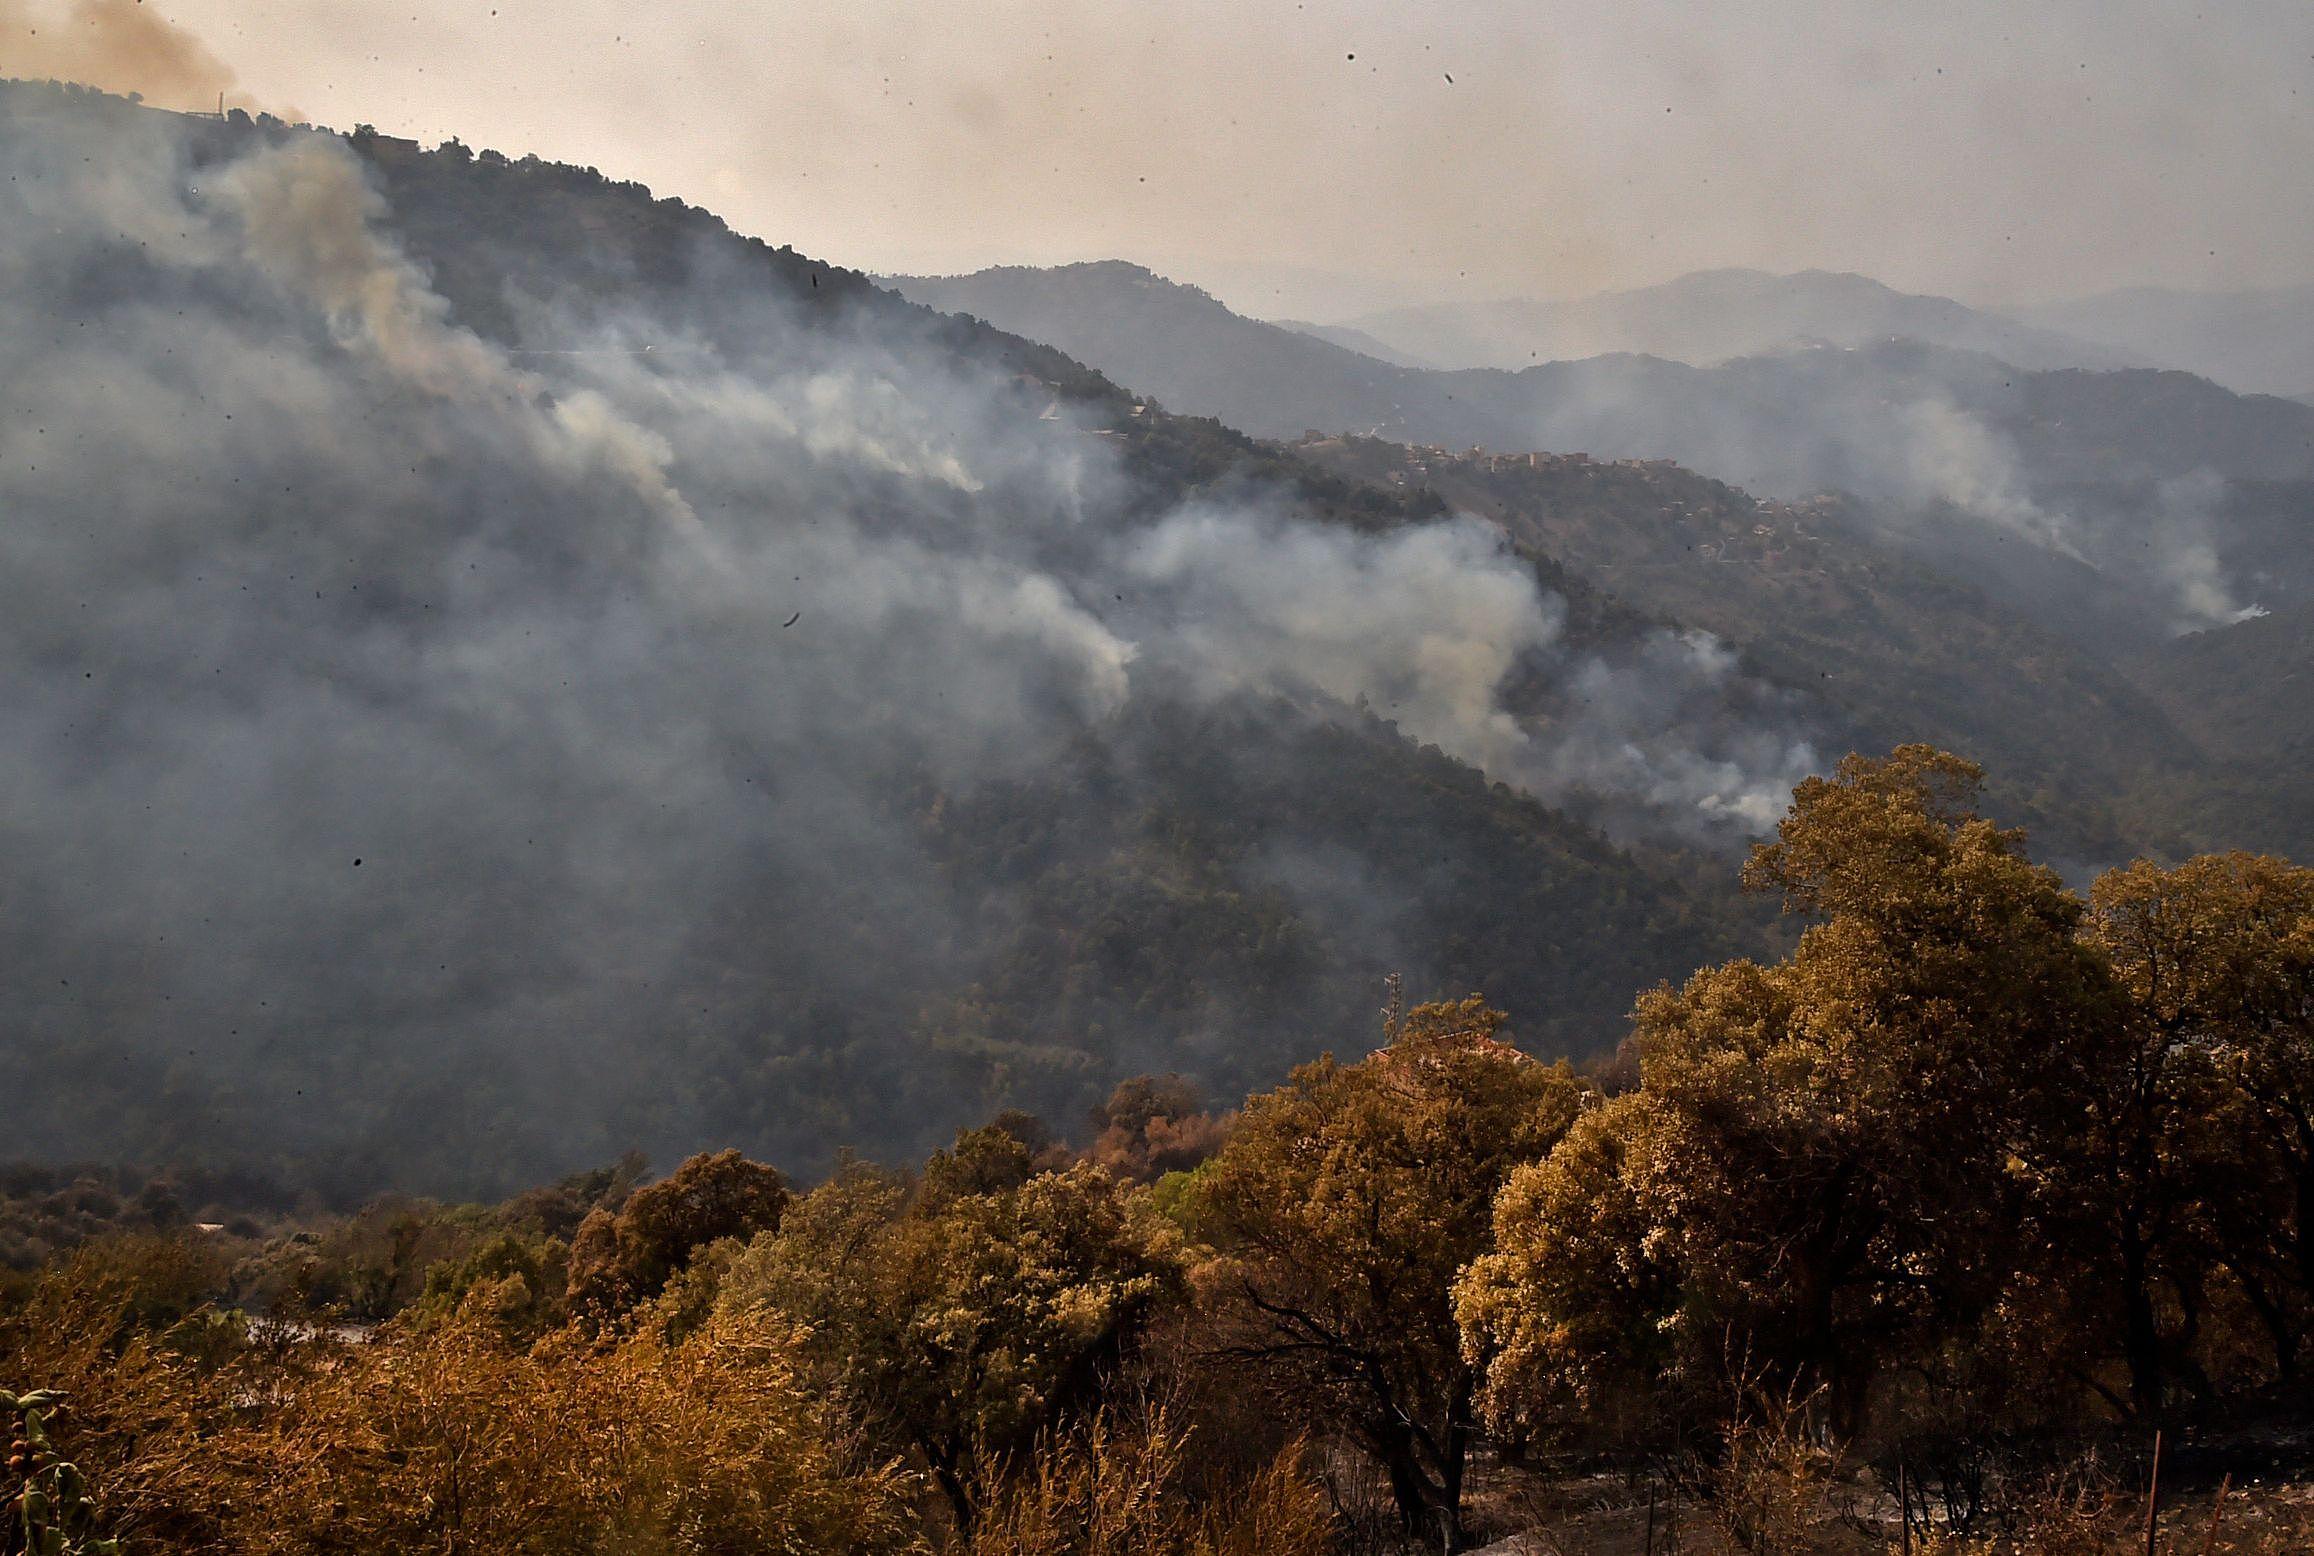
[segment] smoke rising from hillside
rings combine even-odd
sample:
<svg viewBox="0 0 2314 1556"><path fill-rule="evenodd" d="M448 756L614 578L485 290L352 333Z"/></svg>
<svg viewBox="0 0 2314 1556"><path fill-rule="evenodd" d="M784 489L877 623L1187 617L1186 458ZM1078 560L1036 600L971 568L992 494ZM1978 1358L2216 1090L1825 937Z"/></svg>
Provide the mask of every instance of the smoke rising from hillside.
<svg viewBox="0 0 2314 1556"><path fill-rule="evenodd" d="M1886 493L1901 503L1942 503L2048 552L2104 575L2111 587L2144 591L2157 606L2151 621L2172 635L2230 625L2264 614L2262 607L2239 600L2215 545L2216 516L2226 491L2223 478L2206 469L2156 482L2151 502L2127 511L2104 510L2082 498L2035 500L2014 447L1979 417L1935 395L1903 407L1898 416L1903 476Z"/></svg>
<svg viewBox="0 0 2314 1556"><path fill-rule="evenodd" d="M1364 703L1418 739L1530 792L1558 802L1583 794L1643 808L1660 831L1666 821L1691 836L1759 835L1781 814L1792 785L1817 765L1793 709L1736 711L1747 686L1727 648L1707 632L1652 632L1613 658L1563 645L1564 609L1506 549L1499 531L1468 517L1373 540L1246 514L1192 509L1176 514L1136 543L1127 570L1170 594L1183 626L1152 651L1184 664L1210 689L1311 687L1338 703ZM1550 717L1522 717L1503 702L1504 685L1525 664L1561 690ZM1625 813L1623 825L1645 832L1643 818Z"/></svg>
<svg viewBox="0 0 2314 1556"><path fill-rule="evenodd" d="M1899 408L1895 416L1900 437L1893 442L1903 466L1890 486L1896 499L1912 504L1940 502L1984 520L2042 548L2076 560L2085 560L2067 533L2062 516L2048 512L2028 495L2013 452L1986 424L1943 397L1931 395Z"/></svg>
<svg viewBox="0 0 2314 1556"><path fill-rule="evenodd" d="M2080 374L2026 375L1989 357L1898 342L1875 349L1805 349L1706 368L1628 357L1561 363L1483 385L1526 413L1511 420L1511 435L1542 448L1585 450L1618 457L1666 457L1765 497L1792 499L1838 490L1864 497L1879 537L1908 547L1942 570L1970 578L2039 618L2060 612L2068 595L2099 618L2101 639L2121 646L2238 621L2257 611L2227 566L2226 479L2199 461L2241 451L2187 432L2163 447L2128 443L2126 416L2096 405L2091 390L2077 408L2063 398ZM2288 434L2253 452L2251 473L2299 474ZM2068 411L2086 425L2068 432ZM2191 405L2175 414L2190 427Z"/></svg>
<svg viewBox="0 0 2314 1556"><path fill-rule="evenodd" d="M756 303L744 362L658 317L569 318L522 300L560 355L521 358L461 326L389 232L390 214L342 144L288 132L220 167L194 168L165 120L0 138L0 436L0 651L21 671L0 688L0 937L23 1038L0 1057L23 1149L83 1151L136 1124L75 1111L129 1087L187 1147L225 1135L338 1154L350 1179L379 1178L413 1109L466 1136L468 1179L611 1155L636 1139L686 1141L697 1098L634 1096L632 1045L758 1039L763 1143L796 1157L878 1126L781 1112L784 1078L905 1035L928 1001L972 977L977 944L1009 911L1002 886L942 868L921 818L982 785L1030 778L1155 696L1288 709L1301 721L1356 723L1361 703L1414 737L1543 796L1597 795L1622 825L1727 839L1757 828L1796 757L1718 694L1737 676L1713 644L1634 645L1619 665L1562 642L1561 608L1481 525L1456 520L1366 537L1319 526L1280 498L1200 503L1137 519L1113 442L1036 418L1037 402L988 367ZM428 1053L431 1089L373 1096L364 1081L381 1055ZM557 1100L517 1126L475 1100L489 1089ZM1520 677L1562 687L1556 709L1512 706ZM1334 910L1312 878L1302 906L1321 924Z"/></svg>
<svg viewBox="0 0 2314 1556"><path fill-rule="evenodd" d="M2215 513L2224 496L2224 480L2207 470L2161 482L2157 491L2159 523L2152 528L2163 544L2151 563L2155 572L2176 591L2176 607L2170 622L2174 631L2182 633L2236 624L2268 614L2264 606L2241 600L2227 577L2213 538Z"/></svg>

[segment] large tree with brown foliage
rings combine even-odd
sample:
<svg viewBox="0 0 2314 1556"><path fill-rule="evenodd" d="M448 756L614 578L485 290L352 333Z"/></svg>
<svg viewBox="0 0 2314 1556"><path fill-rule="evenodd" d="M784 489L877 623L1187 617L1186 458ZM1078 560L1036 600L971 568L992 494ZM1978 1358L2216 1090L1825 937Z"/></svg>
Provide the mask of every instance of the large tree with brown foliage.
<svg viewBox="0 0 2314 1556"><path fill-rule="evenodd" d="M661 1292L699 1249L724 1238L744 1239L777 1226L791 1196L781 1173L732 1149L690 1157L666 1179L635 1191L617 1212L598 1207L579 1225L569 1253L569 1308L583 1322L599 1327Z"/></svg>
<svg viewBox="0 0 2314 1556"><path fill-rule="evenodd" d="M726 1278L724 1307L775 1312L806 1328L822 1379L857 1411L878 1439L918 1457L940 1487L961 1530L972 1530L988 1491L1047 1435L1090 1411L1156 1311L1181 1285L1175 1233L1110 1175L1093 1166L1037 1171L1027 1145L1012 1132L994 1127L966 1132L915 1180L855 1163L793 1206L777 1235L759 1239Z"/></svg>
<svg viewBox="0 0 2314 1556"><path fill-rule="evenodd" d="M1354 1064L1326 1058L1297 1070L1287 1085L1250 1099L1227 1146L1195 1175L1186 1203L1193 1228L1218 1252L1200 1282L1215 1311L1215 1350L1233 1364L1250 1366L1297 1411L1370 1452L1384 1469L1403 1521L1433 1542L1458 1542L1475 1377L1460 1355L1450 1293L1458 1270L1488 1245L1493 1198L1513 1169L1543 1157L1575 1118L1582 1089L1566 1065L1542 1065L1502 1039L1503 1015L1475 997L1386 1016L1386 1046Z"/></svg>
<svg viewBox="0 0 2314 1556"><path fill-rule="evenodd" d="M1871 1390L1902 1376L2042 1416L2067 1414L2067 1391L2103 1396L2121 1411L2157 1413L2175 1386L2215 1390L2203 1357L2242 1349L2210 1341L2204 1325L2254 1310L2286 1375L2305 1329L2297 1199L2306 1152L2314 915L2306 871L2240 856L2109 873L2087 904L2024 855L2022 837L1976 814L1977 768L1917 745L1800 785L1775 841L1756 849L1745 878L1815 919L1783 962L1726 964L1641 998L1634 1019L1639 1088L1581 1121L1551 1158L1516 1175L1497 1208L1497 1246L1464 1277L1459 1302L1471 1354L1489 1365L1490 1403L1504 1417L1593 1418L1610 1403L1727 1401L1729 1369L1822 1393L1836 1424L1860 1426Z"/></svg>
<svg viewBox="0 0 2314 1556"><path fill-rule="evenodd" d="M1490 1355L1497 1404L1533 1403L1560 1385L1590 1382L1613 1358L1580 1353L1604 1339L1644 1337L1661 1382L1700 1384L1733 1343L1746 1363L1827 1387L1851 1415L1880 1358L1982 1320L1997 1305L2067 1100L2079 1090L2076 1059L2111 1012L2096 956L2075 937L2082 909L2053 873L2024 858L2021 837L1976 815L1977 768L1926 747L1903 747L1881 762L1849 757L1832 777L1802 783L1774 841L1755 849L1745 880L1815 919L1782 963L1731 962L1642 997L1634 1021L1641 1090L1590 1120L1553 1163L1526 1170L1503 1199L1498 1248L1465 1279L1462 1309L1477 1353Z"/></svg>
<svg viewBox="0 0 2314 1556"><path fill-rule="evenodd" d="M2105 1295L2119 1308L2134 1409L2155 1412L2179 1377L2205 1394L2215 1386L2194 1353L2203 1325L2230 1300L2246 1305L2265 1329L2281 1376L2296 1375L2314 1291L2314 943L2314 870L2239 853L2197 858L2168 869L2145 860L2102 876L2092 890L2089 930L2126 1002L2126 1014L2101 1046L2077 1173L2066 1185L2068 1204L2089 1218L2078 1246L2111 1255L2080 1291Z"/></svg>

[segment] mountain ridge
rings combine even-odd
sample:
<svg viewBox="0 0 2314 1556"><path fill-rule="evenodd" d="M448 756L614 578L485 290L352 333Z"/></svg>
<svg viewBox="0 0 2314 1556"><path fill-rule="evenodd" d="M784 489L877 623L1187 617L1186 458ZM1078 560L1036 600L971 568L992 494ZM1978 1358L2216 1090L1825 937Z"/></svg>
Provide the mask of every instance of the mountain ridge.
<svg viewBox="0 0 2314 1556"><path fill-rule="evenodd" d="M1993 355L2022 368L2152 366L2156 362L2102 343L1969 307L1949 298L1901 292L1862 274L1821 270L1780 273L1744 268L1696 271L1656 285L1562 300L1515 298L1389 310L1343 321L1398 349L1448 366L1516 369L1537 362L1631 353L1708 366L1734 358L1770 354L1809 342L1849 348L1901 337Z"/></svg>
<svg viewBox="0 0 2314 1556"><path fill-rule="evenodd" d="M2190 371L2238 391L2307 399L2314 370L2314 284L2252 291L2202 292L2163 287L2138 287L2005 310L2009 316L2030 325L2068 331Z"/></svg>
<svg viewBox="0 0 2314 1556"><path fill-rule="evenodd" d="M1001 285L896 283L936 304L964 307L1056 344L1168 403L1312 449L1381 434L1436 470L1458 468L1491 450L1599 464L1664 459L1772 503L1797 504L1824 490L1859 494L1833 510L1878 566L1923 571L1920 599L1956 587L2014 622L1957 682L1918 688L1919 734L1974 749L2055 792L2148 793L2201 781L2111 753L2059 782L2076 758L2031 736L2036 718L2012 706L2005 739L1992 739L1959 684L2002 675L2002 664L2072 657L2073 690L2053 695L2109 710L2078 742L2117 753L2166 720L2142 691L2098 668L2098 659L2130 659L2153 638L2314 596L2293 493L2314 492L2314 420L2292 401L2236 394L2181 370L2021 372L1993 357L1903 340L1855 350L1819 346L1705 368L1632 354L1503 370L1422 373L1297 341L1140 267L1084 267L1048 275L1023 266L1003 273ZM1802 629L1772 615L1756 627L1713 613L1710 597L1637 591L1592 574L1642 610L1710 625L1749 649L1796 630L1828 655L1843 628ZM1423 478L1380 453L1320 460L1469 505L1470 483ZM2159 812L2132 800L2136 822L2072 822L2072 847L2128 851L2125 833ZM1611 555L1565 533L1535 547L1587 573ZM1935 607L1912 627L1916 651L1935 663ZM1805 676L1786 644L1771 661L1787 680ZM2298 822L2282 821L2255 836L2292 843ZM2204 814L2205 836L2230 837L2220 813ZM1988 629L1954 618L1945 626L1967 638ZM1866 590L1842 609L1880 610ZM1132 284L1113 296L1101 281L1122 273ZM1314 384L1307 375L1347 361L1348 368Z"/></svg>

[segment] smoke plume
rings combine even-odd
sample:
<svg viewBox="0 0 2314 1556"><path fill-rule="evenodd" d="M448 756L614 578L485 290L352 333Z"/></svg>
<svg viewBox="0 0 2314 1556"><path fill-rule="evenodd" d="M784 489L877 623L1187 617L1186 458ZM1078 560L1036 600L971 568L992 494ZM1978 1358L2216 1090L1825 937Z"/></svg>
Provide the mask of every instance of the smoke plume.
<svg viewBox="0 0 2314 1556"><path fill-rule="evenodd" d="M168 21L143 0L0 0L0 77L75 82L126 95L135 93L156 104L187 109L213 108L220 96L234 93L235 74L198 39Z"/></svg>
<svg viewBox="0 0 2314 1556"><path fill-rule="evenodd" d="M1278 494L1177 502L1141 488L1117 450L990 366L892 328L889 309L811 318L764 292L701 292L657 313L568 306L508 287L528 355L468 330L392 232L393 213L343 144L312 131L249 131L228 162L203 164L172 120L123 111L3 127L0 164L0 651L17 670L0 689L0 929L17 1032L0 1065L23 1146L329 1152L354 1183L387 1177L414 1124L458 1137L458 1182L499 1181L643 1143L696 1144L703 1117L793 1161L907 1127L934 1134L1028 1060L981 1038L961 1082L911 1043L1025 913L1011 853L961 865L938 820L1092 760L1104 785L1153 785L1162 704L1236 720L1236 762L1278 762L1295 728L1357 730L1376 717L1495 778L1638 832L1729 841L1757 830L1810 756L1709 639L1570 645L1561 604L1475 520L1365 534L1319 523ZM1367 933L1328 898L1365 867L1283 827L1254 868L1338 945ZM649 1054L713 1053L717 1095L653 1092ZM1040 812L1037 847L1104 868L1099 838L1071 844L1066 807ZM509 1119L504 1098L555 1099Z"/></svg>

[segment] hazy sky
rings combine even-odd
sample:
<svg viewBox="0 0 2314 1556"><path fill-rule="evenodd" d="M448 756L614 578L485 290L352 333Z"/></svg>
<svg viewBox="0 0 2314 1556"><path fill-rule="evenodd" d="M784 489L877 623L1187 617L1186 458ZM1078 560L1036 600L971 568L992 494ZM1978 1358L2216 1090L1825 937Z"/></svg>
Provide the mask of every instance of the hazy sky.
<svg viewBox="0 0 2314 1556"><path fill-rule="evenodd" d="M1863 270L1898 286L1985 300L2031 300L2137 282L2237 288L2314 280L2314 3L2302 0L2175 4L2146 0L1704 3L1531 0L937 0L0 0L0 73L69 74L188 103L232 80L238 99L312 118L598 166L714 208L743 229L866 270L941 270L1125 256L1203 283L1258 313L1345 311L1395 297L1576 294L1716 265ZM151 47L169 22L192 38Z"/></svg>

